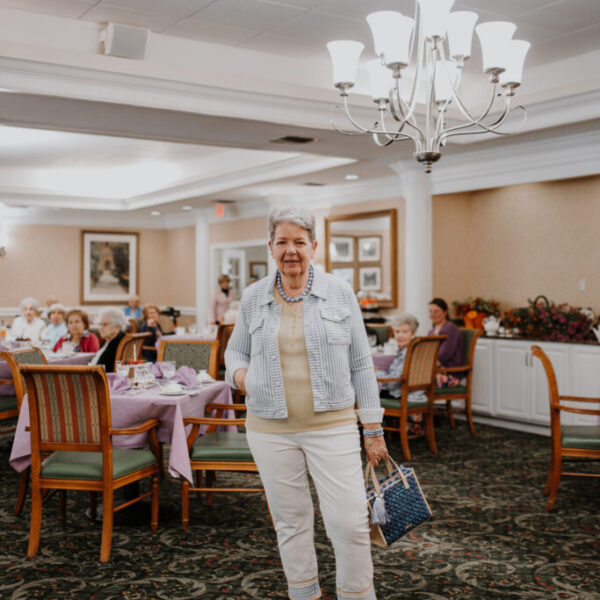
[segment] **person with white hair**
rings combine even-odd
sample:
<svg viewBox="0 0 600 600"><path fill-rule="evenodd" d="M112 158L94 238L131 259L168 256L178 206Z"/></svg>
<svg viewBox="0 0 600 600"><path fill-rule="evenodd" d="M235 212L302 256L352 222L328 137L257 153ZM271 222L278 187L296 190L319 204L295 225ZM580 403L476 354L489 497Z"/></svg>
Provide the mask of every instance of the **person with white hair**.
<svg viewBox="0 0 600 600"><path fill-rule="evenodd" d="M30 297L26 297L21 301L19 307L22 314L15 318L11 327L11 336L17 339L29 340L33 344L39 344L41 335L46 326L45 322L37 316L39 305L37 299Z"/></svg>
<svg viewBox="0 0 600 600"><path fill-rule="evenodd" d="M112 307L101 309L99 316L99 332L104 343L90 362L90 365L104 365L106 372L114 372L116 352L119 344L125 335L128 323L122 310Z"/></svg>
<svg viewBox="0 0 600 600"><path fill-rule="evenodd" d="M61 337L67 333L67 326L65 320L66 311L62 304L54 303L48 309L48 316L50 320L50 324L46 326L41 336L42 341L48 342L51 348L53 348Z"/></svg>
<svg viewBox="0 0 600 600"><path fill-rule="evenodd" d="M140 304L140 299L138 295L131 295L128 302L128 306L123 309L125 316L129 319L142 319L142 308Z"/></svg>

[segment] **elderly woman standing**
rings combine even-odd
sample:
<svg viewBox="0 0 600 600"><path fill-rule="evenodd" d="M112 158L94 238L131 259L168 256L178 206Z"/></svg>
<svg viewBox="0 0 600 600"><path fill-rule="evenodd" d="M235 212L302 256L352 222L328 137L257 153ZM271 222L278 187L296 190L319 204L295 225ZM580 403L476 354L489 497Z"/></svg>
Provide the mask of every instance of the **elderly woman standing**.
<svg viewBox="0 0 600 600"><path fill-rule="evenodd" d="M50 320L50 324L45 328L41 336L42 341L47 341L52 349L61 337L67 333L67 326L65 322L65 309L60 303L54 303L48 309L48 316Z"/></svg>
<svg viewBox="0 0 600 600"><path fill-rule="evenodd" d="M218 281L219 289L215 291L211 299L210 307L212 323L217 325L221 323L224 315L230 307L233 297L230 287L231 281L230 277L226 274L219 275Z"/></svg>
<svg viewBox="0 0 600 600"><path fill-rule="evenodd" d="M387 455L381 424L382 415L371 355L359 307L353 290L344 282L311 266L316 248L314 216L303 209L289 208L274 211L269 218L269 248L279 270L245 289L235 328L226 350L227 382L245 393L248 410L246 425L248 442L262 479L276 531L290 599L315 599L321 597L314 544L313 509L307 474L311 475L318 493L323 519L336 556L338 599L375 599L369 532L356 412L363 425L367 457L375 464Z"/></svg>
<svg viewBox="0 0 600 600"><path fill-rule="evenodd" d="M119 344L125 335L128 323L126 318L122 310L110 307L102 310L99 316L99 331L104 343L90 362L90 365L104 365L106 372L114 372L116 352Z"/></svg>
<svg viewBox="0 0 600 600"><path fill-rule="evenodd" d="M39 307L38 301L32 297L26 297L20 303L21 316L16 317L13 322L11 328L11 336L17 339L26 339L30 340L32 344L38 344L40 340L42 332L46 326L45 322L36 315Z"/></svg>

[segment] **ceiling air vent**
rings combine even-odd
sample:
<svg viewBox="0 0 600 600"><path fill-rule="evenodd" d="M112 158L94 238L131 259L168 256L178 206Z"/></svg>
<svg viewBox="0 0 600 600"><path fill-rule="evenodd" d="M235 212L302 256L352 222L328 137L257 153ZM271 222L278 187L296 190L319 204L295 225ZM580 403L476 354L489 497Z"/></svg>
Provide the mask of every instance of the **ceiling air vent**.
<svg viewBox="0 0 600 600"><path fill-rule="evenodd" d="M316 187L321 187L326 185L325 183L317 182L307 182L302 185Z"/></svg>
<svg viewBox="0 0 600 600"><path fill-rule="evenodd" d="M271 143L282 144L305 144L317 141L317 138L298 136L289 135L278 138L270 140Z"/></svg>

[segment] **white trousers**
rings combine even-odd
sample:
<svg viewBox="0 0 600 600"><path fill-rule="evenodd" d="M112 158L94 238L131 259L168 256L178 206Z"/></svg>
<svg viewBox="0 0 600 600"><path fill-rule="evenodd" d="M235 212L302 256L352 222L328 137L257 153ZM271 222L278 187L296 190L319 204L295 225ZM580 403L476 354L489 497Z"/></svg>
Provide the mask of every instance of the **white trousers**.
<svg viewBox="0 0 600 600"><path fill-rule="evenodd" d="M293 600L313 600L321 597L314 541L314 511L307 474L311 475L318 495L321 512L327 533L332 543L336 561L336 580L338 600L375 600L368 517L360 451L359 433L356 424L332 429L282 434L247 432L247 439L263 483L276 531L281 559L287 580L289 597Z"/></svg>

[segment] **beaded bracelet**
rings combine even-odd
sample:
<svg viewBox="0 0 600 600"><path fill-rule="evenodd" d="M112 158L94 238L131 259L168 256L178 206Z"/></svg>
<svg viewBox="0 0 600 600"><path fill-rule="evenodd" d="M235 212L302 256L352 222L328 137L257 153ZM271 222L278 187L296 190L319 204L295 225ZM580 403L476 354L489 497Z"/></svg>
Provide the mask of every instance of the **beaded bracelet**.
<svg viewBox="0 0 600 600"><path fill-rule="evenodd" d="M380 428L372 429L365 429L364 427L362 432L363 436L368 438L375 437L379 437L384 435L384 431L383 427L378 427Z"/></svg>

